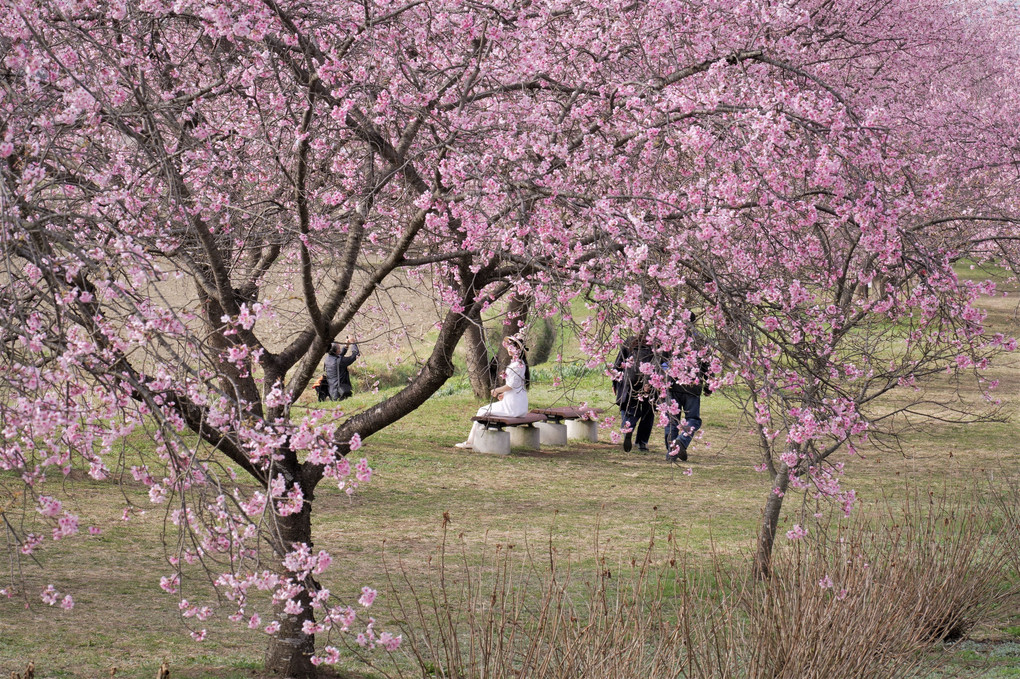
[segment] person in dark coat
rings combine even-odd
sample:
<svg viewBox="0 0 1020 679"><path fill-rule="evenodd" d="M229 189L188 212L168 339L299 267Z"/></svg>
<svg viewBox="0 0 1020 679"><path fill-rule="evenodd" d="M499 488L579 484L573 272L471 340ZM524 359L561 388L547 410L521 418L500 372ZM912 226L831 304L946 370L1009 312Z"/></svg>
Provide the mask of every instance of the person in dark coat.
<svg viewBox="0 0 1020 679"><path fill-rule="evenodd" d="M654 362L653 350L641 337L631 337L622 345L614 364L614 369L620 377L613 381L616 403L621 408L622 427L624 431L623 450L629 453L635 440L640 451L644 452L648 451L648 441L655 422L654 392L648 381L648 374L641 370L642 365Z"/></svg>
<svg viewBox="0 0 1020 679"><path fill-rule="evenodd" d="M359 357L360 353L358 346L352 337L348 335L346 344L342 346L338 343L333 343L330 348L325 359L325 370L328 387L329 395L332 400L339 401L352 396L352 387L348 367Z"/></svg>

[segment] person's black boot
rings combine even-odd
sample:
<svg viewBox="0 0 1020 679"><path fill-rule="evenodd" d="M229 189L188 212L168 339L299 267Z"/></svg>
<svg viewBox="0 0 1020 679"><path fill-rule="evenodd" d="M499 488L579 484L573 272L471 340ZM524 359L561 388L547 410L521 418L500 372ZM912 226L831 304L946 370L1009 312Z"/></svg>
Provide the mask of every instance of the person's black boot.
<svg viewBox="0 0 1020 679"><path fill-rule="evenodd" d="M624 452L630 452L632 448L632 432L628 432L624 434L623 447Z"/></svg>
<svg viewBox="0 0 1020 679"><path fill-rule="evenodd" d="M687 447L681 441L675 440L670 447L675 449L676 453L671 453L667 452L666 459L667 462L684 462L688 460Z"/></svg>

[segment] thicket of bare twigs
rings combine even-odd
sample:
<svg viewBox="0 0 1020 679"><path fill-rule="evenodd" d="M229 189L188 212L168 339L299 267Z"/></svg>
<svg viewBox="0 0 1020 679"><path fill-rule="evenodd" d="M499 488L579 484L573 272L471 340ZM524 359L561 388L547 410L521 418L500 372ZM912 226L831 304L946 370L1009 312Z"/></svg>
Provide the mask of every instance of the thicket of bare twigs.
<svg viewBox="0 0 1020 679"><path fill-rule="evenodd" d="M963 506L940 496L916 494L899 510L886 509L885 516L869 523L862 518L841 522L828 521L817 524L806 539L792 543L777 556L775 578L764 586L744 588L741 599L749 635L745 646L752 677L922 677L938 659L936 642L958 640L1003 602L1016 596L1016 568L1012 561L1015 549L1016 529L990 506Z"/></svg>
<svg viewBox="0 0 1020 679"><path fill-rule="evenodd" d="M759 583L717 561L710 571L689 566L676 539L650 540L644 556L626 564L610 564L596 546L595 560L579 561L558 554L554 548L496 543L487 545L482 561L472 561L468 549L451 549L445 538L434 558L429 578L417 581L403 566L391 566L389 575L404 582L392 588L404 622L404 658L384 667L375 659L375 669L387 676L505 679L513 677L611 679L627 677L874 678L923 676L939 663L940 641L956 640L1003 602L1017 596L1017 515L989 505L967 507L944 498L917 493L905 507L850 519L817 521L804 539L786 542L777 550L773 579Z"/></svg>

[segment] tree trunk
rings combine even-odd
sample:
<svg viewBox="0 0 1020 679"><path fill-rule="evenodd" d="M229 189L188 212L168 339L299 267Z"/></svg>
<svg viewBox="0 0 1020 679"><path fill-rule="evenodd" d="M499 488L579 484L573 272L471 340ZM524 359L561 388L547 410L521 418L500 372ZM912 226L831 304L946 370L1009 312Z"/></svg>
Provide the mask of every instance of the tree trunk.
<svg viewBox="0 0 1020 679"><path fill-rule="evenodd" d="M493 387L493 372L490 368L490 360L480 313L477 309L470 317L470 324L466 326L464 337L466 348L466 357L468 374L472 389L476 398L486 400L490 397L490 392Z"/></svg>
<svg viewBox="0 0 1020 679"><path fill-rule="evenodd" d="M535 323L531 334L533 339L528 358L530 366L537 366L549 360L556 341L557 331L556 327L550 318L540 318Z"/></svg>
<svg viewBox="0 0 1020 679"><path fill-rule="evenodd" d="M274 619L279 622L280 627L277 633L270 637L265 659L265 668L268 673L291 679L315 679L316 667L310 662L314 651L314 634L305 634L302 630L305 620L314 621L314 615L311 606L311 595L305 588L297 598L303 610L293 615L284 612L285 602L274 603ZM277 526L280 543L279 548L283 553L290 552L294 543L303 543L312 546L309 502L302 512L284 517L277 517ZM279 571L282 577L295 579L295 574L287 571L281 566ZM298 583L307 586L311 583Z"/></svg>
<svg viewBox="0 0 1020 679"><path fill-rule="evenodd" d="M771 577L771 559L778 522L784 496L789 484L789 467L784 463L780 463L773 478L771 490L764 510L762 524L755 555L753 572L756 579L764 581Z"/></svg>
<svg viewBox="0 0 1020 679"><path fill-rule="evenodd" d="M498 374L503 374L510 361L508 352L503 346L502 341L507 337L517 335L526 324L531 302L530 298L514 294L509 300L507 309L506 318L503 324L503 331L497 356Z"/></svg>

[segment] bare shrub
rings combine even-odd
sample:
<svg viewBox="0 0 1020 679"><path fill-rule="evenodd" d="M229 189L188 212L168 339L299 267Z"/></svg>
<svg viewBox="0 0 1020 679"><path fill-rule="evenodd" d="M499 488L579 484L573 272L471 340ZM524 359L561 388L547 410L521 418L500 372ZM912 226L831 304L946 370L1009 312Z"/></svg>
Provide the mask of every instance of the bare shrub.
<svg viewBox="0 0 1020 679"><path fill-rule="evenodd" d="M728 618L739 610L731 601L712 599L708 592L726 591L716 580L723 575L713 571L689 577L694 572L683 560L671 535L662 546L651 539L643 558L614 566L597 546L593 560L583 564L561 556L551 545L538 557L532 547L503 542L485 545L481 562L472 563L471 555L463 541L454 558L447 553L445 539L431 566L426 584L418 586L403 566L398 575L405 587L390 587L406 624L404 649L424 677L507 679L511 677L617 679L624 677L672 678L684 676L726 677L738 674L739 660L728 634L740 622ZM405 676L401 670L389 667L384 673Z"/></svg>
<svg viewBox="0 0 1020 679"><path fill-rule="evenodd" d="M1002 512L1005 524L1003 532L1011 544L1010 552L1012 573L1015 580L1020 577L1020 480L1006 472L998 477L1007 479L1007 491L1000 496L997 496L999 508Z"/></svg>
<svg viewBox="0 0 1020 679"><path fill-rule="evenodd" d="M489 679L573 677L589 679L709 677L786 678L891 678L925 676L940 660L937 641L961 636L1010 591L1002 586L1013 555L1000 516L985 507L960 508L930 496L898 510L887 509L875 527L862 517L838 522L820 521L806 539L782 544L776 553L774 577L763 584L713 558L706 569L691 565L671 535L665 540L650 539L642 558L611 564L596 531L594 555L586 561L561 555L551 542L540 550L507 542L485 543L480 550L462 539L451 555L446 534L424 577L412 574L404 564L386 567L404 635L403 659L383 668L377 658L365 658L383 675Z"/></svg>
<svg viewBox="0 0 1020 679"><path fill-rule="evenodd" d="M942 497L915 495L901 510L886 509L886 520L874 528L862 517L841 523L819 522L810 538L787 545L778 551L773 580L745 590L743 603L748 613L750 677L906 677L922 675L938 655L931 642L959 639L1001 601L1016 592L1007 583L1012 547L1000 517L987 506L957 507Z"/></svg>

